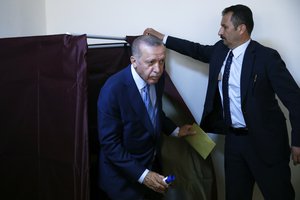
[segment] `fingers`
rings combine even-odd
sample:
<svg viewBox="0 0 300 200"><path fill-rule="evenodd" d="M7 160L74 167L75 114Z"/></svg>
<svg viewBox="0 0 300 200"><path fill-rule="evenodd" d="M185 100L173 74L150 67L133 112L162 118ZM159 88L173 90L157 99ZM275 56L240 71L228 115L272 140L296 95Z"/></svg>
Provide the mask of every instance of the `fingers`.
<svg viewBox="0 0 300 200"><path fill-rule="evenodd" d="M181 137L189 135L193 135L196 134L196 131L194 130L192 125L182 125L184 126L180 127L179 134L180 138Z"/></svg>
<svg viewBox="0 0 300 200"><path fill-rule="evenodd" d="M160 39L161 40L163 40L164 36L165 35L151 28L147 28L145 29L143 34L146 35L151 35L156 37Z"/></svg>
<svg viewBox="0 0 300 200"><path fill-rule="evenodd" d="M150 35L150 33L148 32L150 32L149 29L150 28L146 28L143 33L143 35Z"/></svg>
<svg viewBox="0 0 300 200"><path fill-rule="evenodd" d="M153 31L153 29L151 28L147 28L145 29L143 34L146 35L150 35Z"/></svg>
<svg viewBox="0 0 300 200"><path fill-rule="evenodd" d="M193 135L196 134L196 131L194 130L192 125L187 125L187 131L189 135Z"/></svg>
<svg viewBox="0 0 300 200"><path fill-rule="evenodd" d="M292 161L293 159L293 164L296 165L300 164L300 156L294 155L293 154Z"/></svg>
<svg viewBox="0 0 300 200"><path fill-rule="evenodd" d="M157 192L161 193L165 193L167 191L168 185L163 180L164 176L161 175L157 173L150 171L146 176L143 183L148 187L154 191Z"/></svg>
<svg viewBox="0 0 300 200"><path fill-rule="evenodd" d="M291 150L292 152L292 156L293 164L296 165L300 164L300 147L298 147L292 146Z"/></svg>

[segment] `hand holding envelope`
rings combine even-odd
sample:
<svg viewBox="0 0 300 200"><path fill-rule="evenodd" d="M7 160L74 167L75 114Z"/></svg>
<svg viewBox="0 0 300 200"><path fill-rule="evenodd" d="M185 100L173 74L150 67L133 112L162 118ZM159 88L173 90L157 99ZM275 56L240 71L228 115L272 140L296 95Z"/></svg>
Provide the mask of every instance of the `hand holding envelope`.
<svg viewBox="0 0 300 200"><path fill-rule="evenodd" d="M205 159L207 158L207 157L211 152L215 146L216 145L214 141L196 124L194 123L192 128L196 131L196 134L192 135L187 135L189 136L184 137L189 144Z"/></svg>

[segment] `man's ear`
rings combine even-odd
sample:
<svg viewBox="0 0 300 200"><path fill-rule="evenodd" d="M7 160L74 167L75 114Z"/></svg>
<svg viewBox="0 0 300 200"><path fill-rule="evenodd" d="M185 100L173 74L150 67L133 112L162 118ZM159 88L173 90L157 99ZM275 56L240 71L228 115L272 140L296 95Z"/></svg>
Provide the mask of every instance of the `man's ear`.
<svg viewBox="0 0 300 200"><path fill-rule="evenodd" d="M136 67L136 60L134 56L131 56L130 58L131 64L132 64L135 69Z"/></svg>
<svg viewBox="0 0 300 200"><path fill-rule="evenodd" d="M245 24L242 24L238 26L238 27L240 34L244 34L247 30L247 29Z"/></svg>

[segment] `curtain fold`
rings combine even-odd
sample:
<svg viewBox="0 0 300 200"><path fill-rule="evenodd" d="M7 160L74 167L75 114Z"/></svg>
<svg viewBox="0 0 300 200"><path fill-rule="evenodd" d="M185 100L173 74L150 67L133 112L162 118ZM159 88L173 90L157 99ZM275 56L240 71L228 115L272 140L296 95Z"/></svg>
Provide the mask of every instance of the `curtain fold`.
<svg viewBox="0 0 300 200"><path fill-rule="evenodd" d="M88 48L88 51L86 59L88 68L88 76L87 80L88 84L88 118L89 142L90 140L89 146L90 164L91 200L97 200L101 199L106 200L106 195L98 187L98 158L99 148L97 125L97 101L99 93L101 88L105 82L110 76L128 65L130 61L131 50L129 45L125 44L119 45L113 45L113 47L101 47L95 48L93 45L93 48Z"/></svg>
<svg viewBox="0 0 300 200"><path fill-rule="evenodd" d="M1 93L0 102L0 187L0 199L28 199L51 200L56 199L85 200L89 199L89 174L87 108L87 84L86 80L87 72L86 58L87 48L86 36L53 35L49 36L37 36L0 39L0 89Z"/></svg>

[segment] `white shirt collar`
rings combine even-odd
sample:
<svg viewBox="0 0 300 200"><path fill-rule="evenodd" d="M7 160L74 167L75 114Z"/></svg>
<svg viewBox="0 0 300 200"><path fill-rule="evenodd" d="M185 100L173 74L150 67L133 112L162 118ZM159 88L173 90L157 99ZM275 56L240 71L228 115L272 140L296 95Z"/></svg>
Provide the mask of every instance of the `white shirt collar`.
<svg viewBox="0 0 300 200"><path fill-rule="evenodd" d="M244 43L241 45L237 47L232 50L234 57L235 58L237 59L242 53L244 53L249 44L251 40L250 38L249 40Z"/></svg>
<svg viewBox="0 0 300 200"><path fill-rule="evenodd" d="M132 64L131 66L131 72L134 80L136 84L138 89L139 89L140 92L142 88L144 88L147 83L140 77L134 68Z"/></svg>

